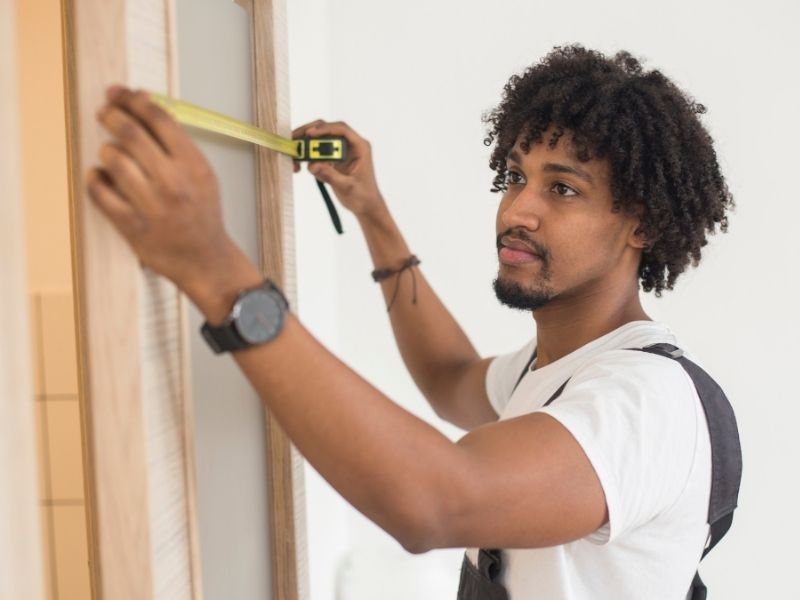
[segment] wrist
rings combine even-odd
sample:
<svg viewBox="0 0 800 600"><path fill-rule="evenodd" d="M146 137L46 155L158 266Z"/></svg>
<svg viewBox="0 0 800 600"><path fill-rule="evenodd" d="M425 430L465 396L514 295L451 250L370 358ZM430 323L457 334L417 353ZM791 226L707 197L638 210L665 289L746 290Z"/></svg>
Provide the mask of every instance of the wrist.
<svg viewBox="0 0 800 600"><path fill-rule="evenodd" d="M393 241L395 242L402 237L395 221L387 207L373 211L367 214L357 216L358 222L363 234L368 241L374 238L386 242Z"/></svg>
<svg viewBox="0 0 800 600"><path fill-rule="evenodd" d="M259 270L231 240L206 264L202 273L183 283L180 287L212 326L221 324L228 316L238 295L242 290L258 286L264 281L264 277Z"/></svg>
<svg viewBox="0 0 800 600"><path fill-rule="evenodd" d="M361 227L384 226L393 221L388 207L381 195L377 199L369 203L370 208L358 213L354 213Z"/></svg>

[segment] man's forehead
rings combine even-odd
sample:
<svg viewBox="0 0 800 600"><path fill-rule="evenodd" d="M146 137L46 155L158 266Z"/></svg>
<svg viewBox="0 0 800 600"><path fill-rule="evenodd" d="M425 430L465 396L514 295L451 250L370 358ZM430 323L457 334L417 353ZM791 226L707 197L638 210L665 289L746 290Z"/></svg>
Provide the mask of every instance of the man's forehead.
<svg viewBox="0 0 800 600"><path fill-rule="evenodd" d="M517 138L515 143L506 155L506 160L522 165L525 160L525 156L533 153L540 155L542 160L547 161L543 166L545 171L555 171L575 174L590 182L606 174L609 166L607 160L601 160L593 157L588 161L582 161L578 159L579 150L572 141L572 134L570 130L564 129L563 134L558 137L555 145L551 147L549 142L557 127L551 126L542 132L540 141L531 140L526 151L524 142L526 136L522 132ZM556 162L556 169L552 166Z"/></svg>
<svg viewBox="0 0 800 600"><path fill-rule="evenodd" d="M583 166L579 163L553 156L552 160L548 160L541 165L542 171L547 172L570 174L582 179L593 185L595 179L590 168ZM522 164L522 160L518 153L512 149L508 155L508 159L518 164Z"/></svg>
<svg viewBox="0 0 800 600"><path fill-rule="evenodd" d="M545 150L566 155L577 160L577 149L572 139L574 134L571 130L551 125L540 132L540 140L528 139L529 135L529 131L526 126L519 132L509 153L515 150L518 155L527 153L534 148L541 148ZM555 144L551 147L550 142L555 135L556 139Z"/></svg>

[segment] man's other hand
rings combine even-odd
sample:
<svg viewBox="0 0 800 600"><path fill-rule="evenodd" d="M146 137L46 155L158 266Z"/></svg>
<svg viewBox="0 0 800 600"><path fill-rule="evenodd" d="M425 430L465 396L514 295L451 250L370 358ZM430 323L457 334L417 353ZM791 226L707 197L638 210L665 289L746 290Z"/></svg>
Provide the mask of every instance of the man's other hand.
<svg viewBox="0 0 800 600"><path fill-rule="evenodd" d="M363 138L344 122L328 122L317 120L295 129L292 134L293 138L308 136L312 137L339 136L346 138L348 146L347 160L343 162L310 162L307 169L319 180L330 184L339 201L358 218L374 216L385 209L385 204L377 185L374 169L370 143ZM300 170L300 163L295 160L294 167L295 173Z"/></svg>

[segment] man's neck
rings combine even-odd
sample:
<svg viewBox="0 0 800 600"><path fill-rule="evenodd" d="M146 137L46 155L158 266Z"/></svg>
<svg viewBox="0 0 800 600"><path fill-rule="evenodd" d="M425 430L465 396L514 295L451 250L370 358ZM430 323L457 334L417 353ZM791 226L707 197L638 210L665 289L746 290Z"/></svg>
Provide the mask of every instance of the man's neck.
<svg viewBox="0 0 800 600"><path fill-rule="evenodd" d="M642 308L639 297L638 284L634 288L629 285L622 289L607 289L578 294L571 297L557 297L545 306L532 313L537 326L537 349L536 368L540 368L561 358L590 342L630 322L640 320L651 320Z"/></svg>

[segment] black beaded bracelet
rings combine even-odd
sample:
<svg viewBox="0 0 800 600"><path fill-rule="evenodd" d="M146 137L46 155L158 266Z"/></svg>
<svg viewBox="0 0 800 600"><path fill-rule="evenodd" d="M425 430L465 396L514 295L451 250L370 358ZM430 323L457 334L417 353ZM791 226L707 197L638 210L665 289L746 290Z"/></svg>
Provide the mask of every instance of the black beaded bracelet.
<svg viewBox="0 0 800 600"><path fill-rule="evenodd" d="M374 281L377 282L383 281L392 275L399 274L403 271L420 264L422 262L413 254L407 258L399 268L386 268L373 270L371 274ZM395 301L399 288L399 275L398 277L393 294L386 311L389 312ZM414 271L412 269L412 286L413 288L412 303L416 305L416 283Z"/></svg>

